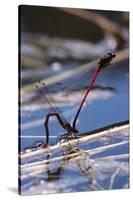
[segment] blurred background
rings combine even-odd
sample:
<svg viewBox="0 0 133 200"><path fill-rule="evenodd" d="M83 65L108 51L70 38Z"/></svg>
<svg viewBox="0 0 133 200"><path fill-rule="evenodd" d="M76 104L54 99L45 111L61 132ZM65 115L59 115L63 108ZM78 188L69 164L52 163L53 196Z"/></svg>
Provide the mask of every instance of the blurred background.
<svg viewBox="0 0 133 200"><path fill-rule="evenodd" d="M21 45L22 67L40 67L44 67L51 66L55 62L59 62L59 64L71 63L75 62L82 63L93 59L105 54L109 51L114 51L122 49L128 46L128 12L115 11L101 11L91 10L60 8L47 7L25 6L21 6L20 11L21 18L20 16Z"/></svg>

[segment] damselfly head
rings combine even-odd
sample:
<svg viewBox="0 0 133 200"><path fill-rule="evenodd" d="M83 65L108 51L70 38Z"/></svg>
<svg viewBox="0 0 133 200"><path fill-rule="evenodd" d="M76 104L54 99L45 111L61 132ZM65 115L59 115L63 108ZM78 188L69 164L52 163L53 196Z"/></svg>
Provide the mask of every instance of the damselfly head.
<svg viewBox="0 0 133 200"><path fill-rule="evenodd" d="M103 68L110 64L110 63L115 56L115 54L113 53L108 53L107 56L106 56L103 58L101 58L98 64L99 64L99 68Z"/></svg>

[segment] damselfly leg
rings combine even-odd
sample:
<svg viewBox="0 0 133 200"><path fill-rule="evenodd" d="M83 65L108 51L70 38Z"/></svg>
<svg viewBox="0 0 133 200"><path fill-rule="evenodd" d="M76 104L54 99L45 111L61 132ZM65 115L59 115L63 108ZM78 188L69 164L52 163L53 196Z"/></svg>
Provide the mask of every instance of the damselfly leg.
<svg viewBox="0 0 133 200"><path fill-rule="evenodd" d="M57 141L57 142L61 143L61 141L66 142L68 141L69 143L69 140L77 139L78 141L78 138L77 133L72 132L68 132L64 134L58 136Z"/></svg>

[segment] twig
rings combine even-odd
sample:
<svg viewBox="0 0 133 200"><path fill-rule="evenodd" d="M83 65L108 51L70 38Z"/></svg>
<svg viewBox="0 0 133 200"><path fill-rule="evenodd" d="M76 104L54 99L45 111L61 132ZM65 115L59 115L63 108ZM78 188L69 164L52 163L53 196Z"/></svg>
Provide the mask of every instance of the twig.
<svg viewBox="0 0 133 200"><path fill-rule="evenodd" d="M93 135L84 136L84 137L70 141L69 144L71 146L75 146L80 144L80 145L94 139L98 139L97 138L112 134L115 134L117 132L123 131L129 128L129 125L125 125L118 127L114 127L114 128L103 131ZM19 155L20 159L24 159L31 158L33 156L37 156L37 155L46 153L47 154L52 152L53 151L58 150L62 151L60 150L66 150L68 146L68 144L66 141L65 143L59 144L49 147L45 149L39 149L35 151L25 153L21 155Z"/></svg>
<svg viewBox="0 0 133 200"><path fill-rule="evenodd" d="M122 168L117 168L113 175L111 177L109 188L111 190L113 186L114 181L116 177L121 169Z"/></svg>
<svg viewBox="0 0 133 200"><path fill-rule="evenodd" d="M88 154L90 156L95 155L104 151L112 148L122 146L120 145L128 144L128 141L123 141L125 142L120 142L115 144L107 145L109 146L100 147L95 149L83 151L80 151L77 153L70 154L53 158L49 160L45 160L41 162L39 162L23 165L25 166L21 166L22 173L27 172L25 173L29 172L34 171L32 172L39 170L40 172L40 170L44 171L45 168L49 162L51 163L63 160L74 159L80 159L82 154ZM21 178L23 179L23 175Z"/></svg>
<svg viewBox="0 0 133 200"><path fill-rule="evenodd" d="M120 154L118 155L107 156L103 157L97 159L102 160L100 159L104 160L102 159L107 160L111 160L116 159L114 160L123 159L129 158L129 154Z"/></svg>

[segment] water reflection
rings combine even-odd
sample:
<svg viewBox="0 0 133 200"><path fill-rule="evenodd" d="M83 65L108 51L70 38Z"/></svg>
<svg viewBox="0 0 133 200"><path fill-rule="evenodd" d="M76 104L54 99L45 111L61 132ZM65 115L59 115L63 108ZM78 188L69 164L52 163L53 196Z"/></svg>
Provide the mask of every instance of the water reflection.
<svg viewBox="0 0 133 200"><path fill-rule="evenodd" d="M40 192L40 194L44 193L48 193L77 191L94 190L98 190L118 188L128 188L128 137L124 136L128 135L129 127L128 125L118 125L111 129L107 135L109 139L108 143L104 143L102 135L97 138L97 133L95 139L91 139L82 137L79 142L75 142L75 146L73 141L67 144L68 145L62 144L58 146L54 146L45 150L46 151L42 150L41 145L35 150L28 153L26 152L22 154L21 163L21 177L20 177L23 195L29 195L34 194ZM30 156L31 152L34 155ZM120 127L120 129L118 132L118 127ZM81 139L83 138L83 142Z"/></svg>

